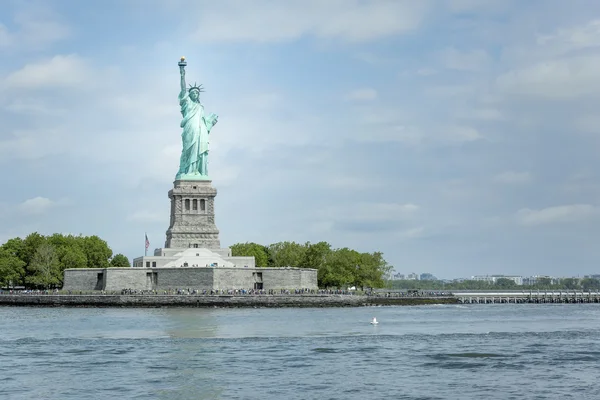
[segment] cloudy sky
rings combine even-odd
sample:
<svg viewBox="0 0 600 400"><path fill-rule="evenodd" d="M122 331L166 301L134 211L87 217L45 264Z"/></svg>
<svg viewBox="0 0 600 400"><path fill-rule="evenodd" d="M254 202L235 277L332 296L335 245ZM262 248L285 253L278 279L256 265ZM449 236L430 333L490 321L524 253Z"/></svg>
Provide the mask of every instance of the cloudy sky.
<svg viewBox="0 0 600 400"><path fill-rule="evenodd" d="M163 246L169 217L168 193L177 170L180 145L177 60L186 55L188 79L205 84L202 100L207 111L220 115L211 135L210 171L218 193L216 210L222 245L251 241L267 244L279 241L328 241L335 247L350 247L362 251L381 251L398 272L430 272L442 278L467 277L476 274L500 274L574 276L600 272L600 48L600 2L593 0L413 0L308 0L198 1L168 0L40 1L4 0L0 8L0 242L35 231L45 234L56 232L102 236L114 250L131 258L143 254L145 231L153 248Z"/></svg>

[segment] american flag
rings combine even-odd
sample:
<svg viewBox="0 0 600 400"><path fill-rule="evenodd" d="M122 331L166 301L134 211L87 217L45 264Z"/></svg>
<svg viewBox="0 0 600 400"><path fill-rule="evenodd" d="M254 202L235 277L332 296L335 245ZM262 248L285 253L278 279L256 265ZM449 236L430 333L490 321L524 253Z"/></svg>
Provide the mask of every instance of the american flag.
<svg viewBox="0 0 600 400"><path fill-rule="evenodd" d="M148 239L147 234L145 234L145 249L147 250L149 247L150 243Z"/></svg>

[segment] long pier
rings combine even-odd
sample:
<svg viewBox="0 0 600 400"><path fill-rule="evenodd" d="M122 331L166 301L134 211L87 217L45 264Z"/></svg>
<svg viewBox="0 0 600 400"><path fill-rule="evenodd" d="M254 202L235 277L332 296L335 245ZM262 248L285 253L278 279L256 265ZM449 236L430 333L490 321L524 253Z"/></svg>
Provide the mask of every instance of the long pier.
<svg viewBox="0 0 600 400"><path fill-rule="evenodd" d="M527 303L540 304L550 303L567 304L596 303L600 303L600 292L564 291L506 291L502 292L484 291L456 291L452 294L457 298L459 304L523 304Z"/></svg>

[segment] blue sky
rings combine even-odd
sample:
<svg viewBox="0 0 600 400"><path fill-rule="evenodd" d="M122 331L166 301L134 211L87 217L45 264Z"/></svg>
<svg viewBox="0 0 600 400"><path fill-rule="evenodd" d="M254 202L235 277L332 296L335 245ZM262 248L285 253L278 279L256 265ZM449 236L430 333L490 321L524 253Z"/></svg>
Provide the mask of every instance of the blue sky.
<svg viewBox="0 0 600 400"><path fill-rule="evenodd" d="M144 231L155 248L163 246L169 217L168 193L177 170L180 145L177 60L183 55L188 59L187 78L205 84L202 100L207 111L219 114L219 122L211 134L210 171L217 191L216 218L223 245L251 241L267 244L279 241L328 241L335 247L349 247L364 251L381 250L398 272L429 272L444 278L489 274L580 276L600 272L600 252L595 242L600 235L600 159L600 2L579 0L483 1L472 0L366 1L355 0L251 1L116 0L99 2L8 0L0 8L0 242L35 231L45 234L56 232L102 236L114 250L132 258L143 253Z"/></svg>

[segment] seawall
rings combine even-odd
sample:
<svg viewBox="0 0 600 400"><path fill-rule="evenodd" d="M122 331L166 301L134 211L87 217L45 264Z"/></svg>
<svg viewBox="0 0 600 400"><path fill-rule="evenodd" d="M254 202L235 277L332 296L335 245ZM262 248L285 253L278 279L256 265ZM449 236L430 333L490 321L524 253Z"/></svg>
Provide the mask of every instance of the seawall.
<svg viewBox="0 0 600 400"><path fill-rule="evenodd" d="M458 304L458 299L454 297L385 297L352 295L255 295L236 296L230 295L199 296L193 295L59 295L54 294L42 295L22 295L2 294L0 298L0 306L29 306L52 307L227 307L231 308L246 307L348 307L392 305Z"/></svg>

